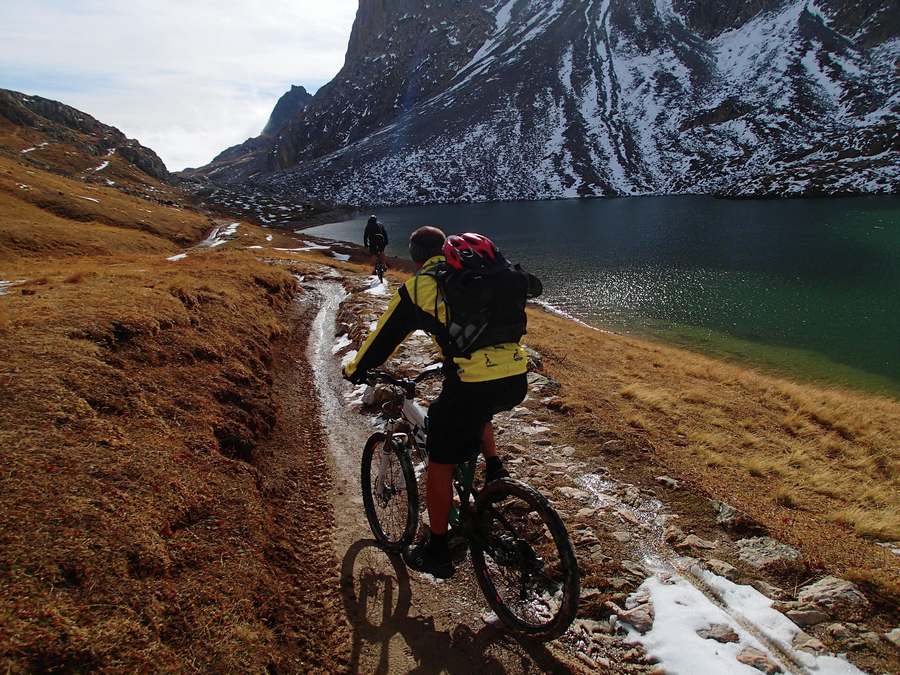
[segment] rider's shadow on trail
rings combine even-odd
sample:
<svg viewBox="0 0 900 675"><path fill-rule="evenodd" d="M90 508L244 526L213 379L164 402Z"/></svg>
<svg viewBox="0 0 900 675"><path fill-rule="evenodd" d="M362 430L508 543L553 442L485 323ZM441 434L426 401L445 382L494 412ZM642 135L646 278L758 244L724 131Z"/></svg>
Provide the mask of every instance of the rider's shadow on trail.
<svg viewBox="0 0 900 675"><path fill-rule="evenodd" d="M349 548L342 561L341 590L347 615L352 623L353 637L350 671L383 674L391 670L390 655L391 643L395 641L394 650L409 649L418 665L409 671L413 673L507 673L507 667L488 652L492 645L509 645L510 652L507 666L519 663L524 651L542 672L572 672L541 644L515 641L497 627L486 626L476 633L467 625L460 623L451 631L436 630L432 617L409 616L413 601L408 570L400 557L384 552L374 540L359 540ZM359 662L364 651L377 653L377 664Z"/></svg>

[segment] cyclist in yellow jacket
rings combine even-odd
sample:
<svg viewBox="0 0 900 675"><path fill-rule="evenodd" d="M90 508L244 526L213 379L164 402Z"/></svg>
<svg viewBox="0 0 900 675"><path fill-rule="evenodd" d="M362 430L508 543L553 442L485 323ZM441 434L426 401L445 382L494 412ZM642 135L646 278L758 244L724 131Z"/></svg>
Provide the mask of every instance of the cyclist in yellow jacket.
<svg viewBox="0 0 900 675"><path fill-rule="evenodd" d="M470 234L447 238L439 228L423 227L412 234L409 245L410 255L420 270L393 295L386 311L355 357L345 368L344 377L355 383L366 383L368 371L383 364L410 333L420 329L432 335L444 354L444 385L439 397L429 406L427 444L429 459L426 484L430 531L424 541L407 550L405 558L411 568L444 579L453 574L453 567L447 543L448 520L452 502L452 477L455 465L469 461L482 451L486 459L486 481L508 477L497 452L491 421L496 413L511 409L523 401L527 393L527 355L519 342L526 329L525 300L540 294L540 281L517 268L522 285L521 299L492 309L496 319L472 353L458 354L448 330L448 311L434 271L438 268L472 266L492 261L501 254L487 238Z"/></svg>

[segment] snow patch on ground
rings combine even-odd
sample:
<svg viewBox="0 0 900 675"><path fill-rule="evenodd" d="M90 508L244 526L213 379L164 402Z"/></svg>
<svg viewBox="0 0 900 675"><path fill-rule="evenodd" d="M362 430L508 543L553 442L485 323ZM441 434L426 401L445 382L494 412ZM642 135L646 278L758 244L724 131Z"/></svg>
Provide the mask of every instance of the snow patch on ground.
<svg viewBox="0 0 900 675"><path fill-rule="evenodd" d="M365 292L370 295L385 296L390 295L390 289L387 281L380 281L376 275L369 278L370 286Z"/></svg>
<svg viewBox="0 0 900 675"><path fill-rule="evenodd" d="M350 259L350 255L346 254L342 254L337 252L332 251L332 256L336 259L340 261L349 261Z"/></svg>
<svg viewBox="0 0 900 675"><path fill-rule="evenodd" d="M345 334L339 337L335 343L332 348L332 353L337 354L352 343L349 337Z"/></svg>
<svg viewBox="0 0 900 675"><path fill-rule="evenodd" d="M18 279L20 280L6 281L0 280L0 295L6 295L12 287L23 284L28 280L25 279Z"/></svg>
<svg viewBox="0 0 900 675"><path fill-rule="evenodd" d="M79 198L90 201L96 203L100 203L100 200L98 199L86 196L77 195L78 197Z"/></svg>
<svg viewBox="0 0 900 675"><path fill-rule="evenodd" d="M180 253L167 258L167 261L176 262L184 259L187 257L187 253Z"/></svg>
<svg viewBox="0 0 900 675"><path fill-rule="evenodd" d="M110 162L107 160L108 161L103 161L99 166L95 167L92 171L96 173L105 169L109 166Z"/></svg>
<svg viewBox="0 0 900 675"><path fill-rule="evenodd" d="M197 246L204 248L215 248L225 244L233 239L236 235L240 225L238 221L225 226L218 226L214 228L206 239Z"/></svg>
<svg viewBox="0 0 900 675"><path fill-rule="evenodd" d="M758 671L737 661L738 654L748 646L766 653L773 662L783 663L783 658L771 650L745 627L749 625L775 644L795 661L811 671L823 675L861 675L861 671L845 660L829 656L814 655L793 649L793 639L803 631L771 606L773 601L751 587L738 585L707 571L701 571L700 578L723 602L724 609L713 602L692 583L680 575L668 572L659 572L645 581L637 591L647 593L653 606L654 616L652 628L643 635L629 626L630 638L643 646L649 655L656 658L665 672L675 675L693 675L697 673L715 673L745 675L758 675ZM700 637L696 632L714 625L729 626L738 636L738 642L726 643Z"/></svg>

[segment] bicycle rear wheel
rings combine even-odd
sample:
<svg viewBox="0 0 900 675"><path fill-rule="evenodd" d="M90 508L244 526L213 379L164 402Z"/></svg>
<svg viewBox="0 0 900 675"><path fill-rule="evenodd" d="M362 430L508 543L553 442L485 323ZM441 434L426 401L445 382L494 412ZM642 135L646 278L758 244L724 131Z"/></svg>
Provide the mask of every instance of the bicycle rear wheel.
<svg viewBox="0 0 900 675"><path fill-rule="evenodd" d="M411 461L407 453L382 433L375 433L368 439L362 455L361 484L365 513L374 536L381 546L388 550L397 551L412 543L418 524L418 490Z"/></svg>
<svg viewBox="0 0 900 675"><path fill-rule="evenodd" d="M479 496L476 505L475 535L471 544L472 561L477 580L487 601L502 622L512 631L529 638L547 641L557 638L565 632L576 616L580 591L580 575L574 551L563 522L544 496L523 483L509 479L490 482Z"/></svg>

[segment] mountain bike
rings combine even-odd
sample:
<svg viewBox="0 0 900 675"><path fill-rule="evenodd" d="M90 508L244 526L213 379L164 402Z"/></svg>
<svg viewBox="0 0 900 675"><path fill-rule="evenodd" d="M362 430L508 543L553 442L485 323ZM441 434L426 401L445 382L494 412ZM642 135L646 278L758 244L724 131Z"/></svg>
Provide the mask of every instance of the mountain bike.
<svg viewBox="0 0 900 675"><path fill-rule="evenodd" d="M382 260L380 256L379 256L376 261L374 269L375 274L378 278L380 283L383 283L384 279L384 275L386 271L386 266Z"/></svg>
<svg viewBox="0 0 900 675"><path fill-rule="evenodd" d="M476 459L456 467L453 482L456 496L450 517L450 541L463 541L468 547L477 581L488 603L502 623L515 634L549 642L563 634L575 618L580 594L580 574L572 544L562 520L545 497L520 480L506 479L493 481L477 489L475 485ZM414 457L422 469L428 458L426 442L427 412L415 401L417 385L442 372L439 368L429 368L413 380L397 378L385 372L371 373L369 384L388 384L394 395L382 405L382 413L387 420L385 431L373 434L366 443L362 457L361 480L365 513L376 541L387 551L399 551L411 544L419 526L419 496Z"/></svg>

